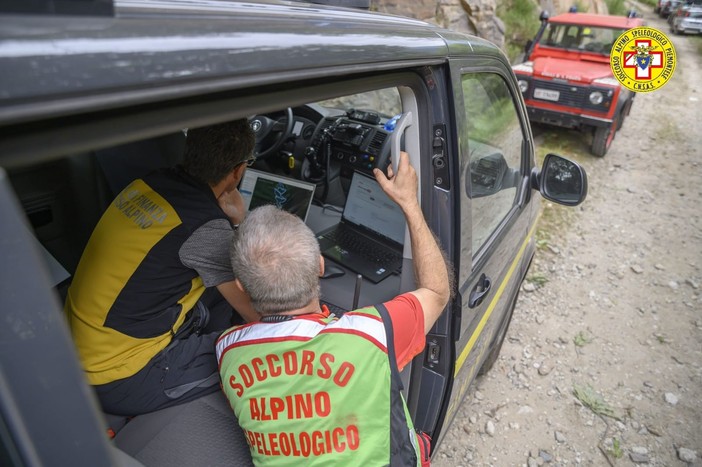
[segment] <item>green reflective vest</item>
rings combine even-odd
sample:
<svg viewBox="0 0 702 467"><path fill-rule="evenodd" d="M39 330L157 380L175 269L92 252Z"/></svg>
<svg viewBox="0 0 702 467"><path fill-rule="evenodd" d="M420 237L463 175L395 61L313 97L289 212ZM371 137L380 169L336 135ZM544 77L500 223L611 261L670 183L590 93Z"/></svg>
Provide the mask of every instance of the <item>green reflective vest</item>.
<svg viewBox="0 0 702 467"><path fill-rule="evenodd" d="M390 319L383 305L347 312L341 319L325 318L323 314L305 315L277 323L258 322L232 328L224 333L217 342L217 353L223 389L247 438L254 462L260 466L307 465L418 466L419 452L413 426L401 393L401 386L395 360Z"/></svg>

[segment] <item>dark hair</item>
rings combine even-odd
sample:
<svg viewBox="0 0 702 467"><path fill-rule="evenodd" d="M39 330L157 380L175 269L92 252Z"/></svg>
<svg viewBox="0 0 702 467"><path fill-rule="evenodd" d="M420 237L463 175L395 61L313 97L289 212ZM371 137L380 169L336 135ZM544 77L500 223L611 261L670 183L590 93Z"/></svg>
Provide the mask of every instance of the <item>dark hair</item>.
<svg viewBox="0 0 702 467"><path fill-rule="evenodd" d="M240 164L247 161L252 155L255 143L255 136L246 118L224 123L204 127L188 129L185 150L183 166L188 173L201 181L210 185L216 184L222 180Z"/></svg>

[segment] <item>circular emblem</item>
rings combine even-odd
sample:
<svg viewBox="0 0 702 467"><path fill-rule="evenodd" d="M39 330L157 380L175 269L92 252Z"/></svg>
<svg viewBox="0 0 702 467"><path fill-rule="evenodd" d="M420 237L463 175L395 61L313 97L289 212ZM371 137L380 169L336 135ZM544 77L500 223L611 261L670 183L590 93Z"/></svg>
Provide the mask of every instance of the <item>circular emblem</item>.
<svg viewBox="0 0 702 467"><path fill-rule="evenodd" d="M251 127L254 132L258 132L261 128L262 127L262 123L258 120L253 120L250 125L251 125Z"/></svg>
<svg viewBox="0 0 702 467"><path fill-rule="evenodd" d="M676 53L672 43L665 34L653 28L647 27L638 27L628 30L619 36L612 47L610 55L610 64L614 77L624 86L630 90L637 92L649 92L658 89L667 83L672 76L676 65Z"/></svg>

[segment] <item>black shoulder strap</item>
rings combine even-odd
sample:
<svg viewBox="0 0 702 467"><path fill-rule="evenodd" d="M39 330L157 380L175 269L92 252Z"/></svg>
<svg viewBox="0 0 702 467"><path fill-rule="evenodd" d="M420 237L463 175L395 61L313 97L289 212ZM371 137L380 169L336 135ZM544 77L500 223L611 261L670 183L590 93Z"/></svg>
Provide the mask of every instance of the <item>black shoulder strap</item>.
<svg viewBox="0 0 702 467"><path fill-rule="evenodd" d="M395 383L400 391L404 390L404 386L401 379L394 348L394 333L390 316L386 307L382 303L374 306L381 316L385 330L387 342L388 358L389 358L392 377Z"/></svg>
<svg viewBox="0 0 702 467"><path fill-rule="evenodd" d="M403 385L397 363L394 345L394 333L391 318L388 311L384 305L375 305L383 322L386 335L389 364L391 373L390 416L390 467L405 467L417 465L417 458L414 446L415 441L411 439L408 430L408 422L405 412L405 405L402 396Z"/></svg>

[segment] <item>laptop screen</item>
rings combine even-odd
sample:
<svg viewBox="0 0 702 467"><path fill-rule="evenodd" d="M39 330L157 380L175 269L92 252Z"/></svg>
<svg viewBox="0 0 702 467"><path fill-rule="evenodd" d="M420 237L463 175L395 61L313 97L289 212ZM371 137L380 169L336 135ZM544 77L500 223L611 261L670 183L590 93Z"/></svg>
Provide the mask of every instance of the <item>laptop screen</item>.
<svg viewBox="0 0 702 467"><path fill-rule="evenodd" d="M375 179L354 171L343 214L344 220L362 226L396 242L400 244L404 244L405 219L400 207L385 194Z"/></svg>
<svg viewBox="0 0 702 467"><path fill-rule="evenodd" d="M305 222L313 198L316 185L285 177L248 168L239 186L239 190L244 200L245 208L249 211L263 205L271 204L298 216Z"/></svg>

